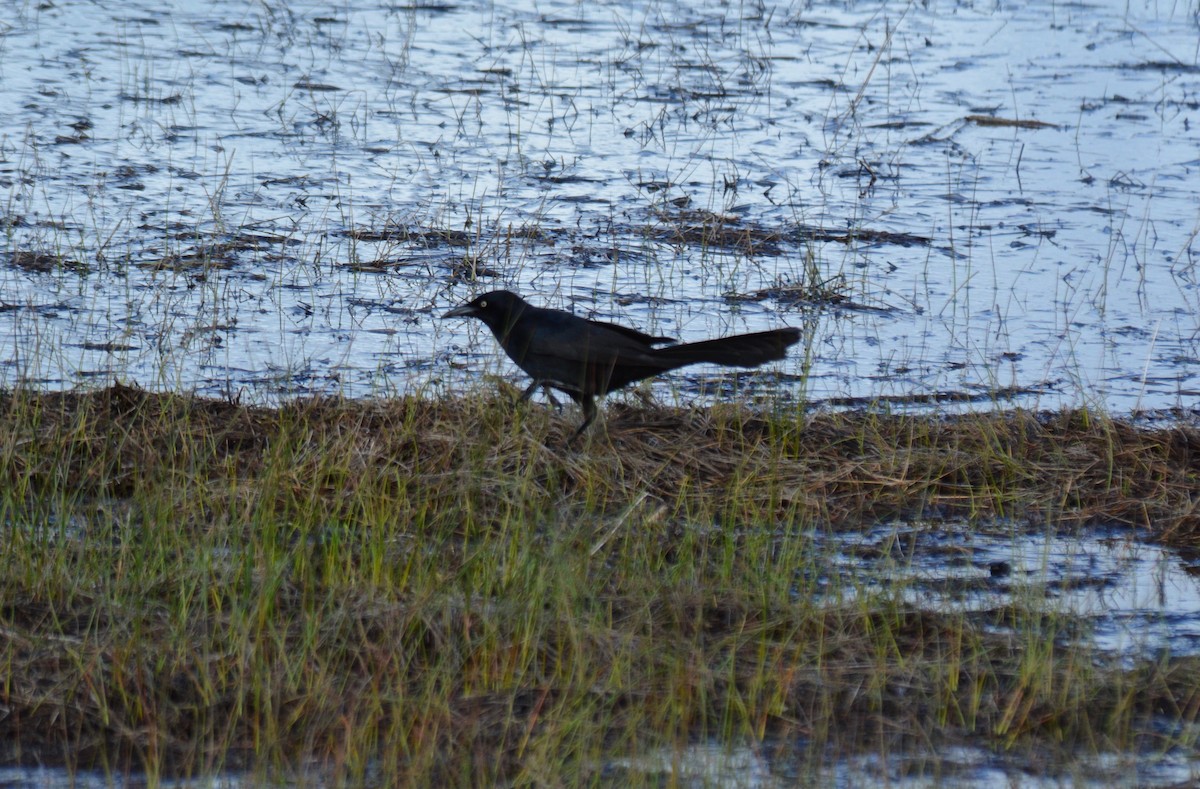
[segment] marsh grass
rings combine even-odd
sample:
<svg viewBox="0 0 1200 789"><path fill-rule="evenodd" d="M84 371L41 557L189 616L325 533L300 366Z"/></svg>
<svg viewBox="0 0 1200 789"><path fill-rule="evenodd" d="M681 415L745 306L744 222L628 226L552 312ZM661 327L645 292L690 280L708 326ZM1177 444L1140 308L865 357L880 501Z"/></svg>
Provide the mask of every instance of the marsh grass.
<svg viewBox="0 0 1200 789"><path fill-rule="evenodd" d="M950 417L753 412L737 405L688 410L610 404L603 424L575 452L560 449L574 423L541 406L513 408L509 393L356 402L314 399L268 408L116 387L59 394L10 391L0 396L0 667L0 736L7 761L46 761L163 776L245 768L263 776L353 784L570 784L603 780L611 757L697 742L772 742L795 773L818 775L840 756L969 742L991 749L1072 754L1193 748L1200 693L1195 659L1166 657L1128 667L1065 635L1075 625L1067 615L1022 603L983 613L929 612L830 572L812 535L912 515L1148 526L1169 543L1194 547L1200 530L1195 504L1197 430L1183 426L1151 431L1083 412L982 414Z"/></svg>

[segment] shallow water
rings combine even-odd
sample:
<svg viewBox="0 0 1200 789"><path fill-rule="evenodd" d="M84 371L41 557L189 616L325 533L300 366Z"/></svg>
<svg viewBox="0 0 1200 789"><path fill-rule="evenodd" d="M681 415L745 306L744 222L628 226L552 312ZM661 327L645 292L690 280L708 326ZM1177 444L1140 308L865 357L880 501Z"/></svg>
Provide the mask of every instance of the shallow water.
<svg viewBox="0 0 1200 789"><path fill-rule="evenodd" d="M851 600L860 594L894 591L901 603L937 611L990 612L1013 608L1059 615L1071 629L1070 639L1091 645L1131 666L1166 653L1177 657L1200 654L1200 562L1138 538L1125 530L1063 531L1008 522L986 523L884 523L867 531L815 536L816 541L829 556L827 573L819 582L833 601Z"/></svg>
<svg viewBox="0 0 1200 789"><path fill-rule="evenodd" d="M965 789L1006 789L1017 786L1033 789L1070 786L1091 789L1170 787L1186 786L1200 774L1200 760L1180 754L1156 758L1135 759L1115 754L1061 767L1052 772L1039 774L1037 766L1016 755L992 753L980 748L956 747L928 753L869 755L842 760L829 770L817 770L795 761L786 745L773 744L730 748L714 744L699 744L678 750L653 752L639 757L616 760L608 766L606 786L620 786L630 775L658 777L663 785L686 787L738 787L746 789L769 789L799 786L825 786L849 789L866 786L885 786L900 789L921 789L950 786Z"/></svg>
<svg viewBox="0 0 1200 789"><path fill-rule="evenodd" d="M807 3L784 6L711 2L387 4L167 3L66 0L19 4L0 18L0 221L0 382L58 387L117 377L143 385L267 399L316 391L358 396L477 381L483 369L513 374L478 327L436 316L480 289L509 286L539 301L689 339L789 322L812 327L811 375L800 352L781 366L783 395L831 403L948 398L1043 407L1086 404L1114 410L1194 408L1200 367L1197 273L1200 74L1196 9L1181 4ZM738 298L811 279L803 260L811 252L819 279L841 287L841 304ZM689 400L721 379L703 370L659 384L661 395ZM700 240L692 229L725 216L727 236ZM991 126L968 118L988 115L1050 126Z"/></svg>

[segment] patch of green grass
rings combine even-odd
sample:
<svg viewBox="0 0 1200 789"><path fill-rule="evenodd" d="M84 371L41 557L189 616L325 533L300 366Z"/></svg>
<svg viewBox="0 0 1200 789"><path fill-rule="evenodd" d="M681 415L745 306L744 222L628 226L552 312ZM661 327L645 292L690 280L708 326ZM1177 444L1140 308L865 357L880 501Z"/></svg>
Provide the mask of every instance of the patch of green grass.
<svg viewBox="0 0 1200 789"><path fill-rule="evenodd" d="M1064 634L1070 617L1020 605L981 614L926 611L835 573L813 537L820 530L857 528L884 517L921 513L1152 525L1171 541L1195 543L1193 430L1146 431L1084 413L918 416L759 414L728 406L698 411L610 406L604 425L573 451L560 448L574 423L547 410L489 397L350 402L308 399L275 410L115 387L85 393L0 395L0 482L0 737L11 744L7 758L185 775L233 768L302 781L332 775L353 784L570 784L600 781L609 758L699 742L772 742L815 774L839 755L971 742L995 749L1057 749L1067 753L1195 747L1196 661L1182 658L1122 667ZM1163 716L1179 726L1163 736Z"/></svg>

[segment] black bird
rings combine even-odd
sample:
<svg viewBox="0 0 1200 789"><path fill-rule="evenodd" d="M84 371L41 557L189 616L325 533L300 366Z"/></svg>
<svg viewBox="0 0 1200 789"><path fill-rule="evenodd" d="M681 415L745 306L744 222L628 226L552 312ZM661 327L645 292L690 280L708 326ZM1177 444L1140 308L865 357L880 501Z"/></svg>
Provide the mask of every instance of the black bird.
<svg viewBox="0 0 1200 789"><path fill-rule="evenodd" d="M510 291L489 292L445 313L442 318L473 317L485 322L509 357L534 380L519 399L528 399L538 387L556 387L582 406L584 420L567 442L572 443L592 422L597 414L594 398L646 378L687 365L705 363L748 368L783 359L789 347L800 341L801 331L791 327L684 344L667 337L655 337L625 326L581 318L565 311L535 307Z"/></svg>

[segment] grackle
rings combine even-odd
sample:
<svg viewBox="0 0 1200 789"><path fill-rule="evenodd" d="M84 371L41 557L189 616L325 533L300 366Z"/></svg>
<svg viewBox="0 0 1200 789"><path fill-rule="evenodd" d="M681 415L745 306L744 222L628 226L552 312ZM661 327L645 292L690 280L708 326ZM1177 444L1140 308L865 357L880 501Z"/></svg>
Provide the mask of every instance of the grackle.
<svg viewBox="0 0 1200 789"><path fill-rule="evenodd" d="M534 380L520 397L527 400L538 387L553 387L566 393L582 407L584 420L568 440L569 445L584 432L596 417L595 397L649 377L687 365L703 363L750 368L785 358L787 349L799 341L802 332L791 327L682 344L669 337L655 337L625 326L581 318L566 311L535 307L510 291L489 292L446 312L442 318L475 317L486 323L508 356Z"/></svg>

